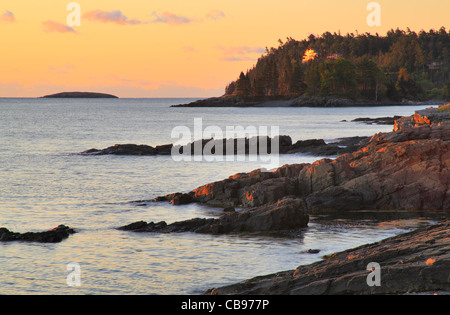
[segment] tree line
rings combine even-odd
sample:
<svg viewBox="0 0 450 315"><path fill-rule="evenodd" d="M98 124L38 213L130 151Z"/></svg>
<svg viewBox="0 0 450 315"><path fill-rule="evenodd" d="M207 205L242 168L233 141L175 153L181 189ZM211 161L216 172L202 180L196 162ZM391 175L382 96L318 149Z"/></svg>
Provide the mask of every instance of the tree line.
<svg viewBox="0 0 450 315"><path fill-rule="evenodd" d="M240 74L236 81L231 82L225 89L225 96L262 97L294 97L302 95L315 96L337 96L355 99L360 98L378 101L383 100L399 101L403 99L415 100L450 99L450 33L443 27L438 30L421 31L417 33L410 30L391 29L385 36L367 34L358 34L350 33L346 35L327 32L319 36L311 35L306 39L298 41L288 37L285 42L279 40L279 48L266 48L266 52L260 57L253 68Z"/></svg>

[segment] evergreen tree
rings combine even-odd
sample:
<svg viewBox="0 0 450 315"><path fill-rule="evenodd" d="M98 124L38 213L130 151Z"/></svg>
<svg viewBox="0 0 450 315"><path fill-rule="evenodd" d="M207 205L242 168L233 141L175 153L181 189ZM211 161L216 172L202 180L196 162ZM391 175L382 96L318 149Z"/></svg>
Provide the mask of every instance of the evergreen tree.
<svg viewBox="0 0 450 315"><path fill-rule="evenodd" d="M251 94L251 86L250 81L247 74L246 76L242 71L236 83L236 89L235 94L238 96L250 96Z"/></svg>
<svg viewBox="0 0 450 315"><path fill-rule="evenodd" d="M289 90L291 95L302 95L306 90L306 85L304 81L304 77L303 70L300 65L295 59L292 63L292 74L290 79Z"/></svg>
<svg viewBox="0 0 450 315"><path fill-rule="evenodd" d="M336 60L329 60L324 62L319 65L319 70L321 81L321 93L324 95L346 95L350 93L354 92L357 85L357 78L356 69L352 62L346 59L341 58Z"/></svg>
<svg viewBox="0 0 450 315"><path fill-rule="evenodd" d="M320 91L321 81L319 70L319 66L318 63L313 62L315 63L310 64L308 68L305 76L306 86L306 91L309 96L314 96L318 95Z"/></svg>
<svg viewBox="0 0 450 315"><path fill-rule="evenodd" d="M367 58L368 57L363 57L357 64L356 66L358 78L359 90L362 96L369 99L373 99L377 101L379 97L379 92L384 80L383 79L384 76L382 72L374 61Z"/></svg>

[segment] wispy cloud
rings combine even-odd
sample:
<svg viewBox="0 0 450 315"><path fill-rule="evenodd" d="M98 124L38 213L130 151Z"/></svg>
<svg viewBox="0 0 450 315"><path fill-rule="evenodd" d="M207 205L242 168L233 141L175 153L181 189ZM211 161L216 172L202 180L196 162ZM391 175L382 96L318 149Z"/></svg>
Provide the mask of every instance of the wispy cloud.
<svg viewBox="0 0 450 315"><path fill-rule="evenodd" d="M198 51L197 49L192 46L185 46L182 48L183 52L190 53L194 53Z"/></svg>
<svg viewBox="0 0 450 315"><path fill-rule="evenodd" d="M218 10L213 10L208 13L202 18L195 18L169 12L158 13L154 12L150 15L150 19L148 20L130 19L119 10L108 11L98 10L94 10L84 14L83 17L88 20L106 23L114 23L120 25L136 25L153 23L154 24L158 23L171 25L174 26L178 26L198 22L203 23L204 19L214 21L226 18L225 12Z"/></svg>
<svg viewBox="0 0 450 315"><path fill-rule="evenodd" d="M265 52L265 49L262 47L239 46L223 47L225 46L223 46L216 46L221 50L226 54L232 54L245 55L254 53L261 54Z"/></svg>
<svg viewBox="0 0 450 315"><path fill-rule="evenodd" d="M10 23L14 23L15 22L15 18L14 14L10 11L6 10L0 16L0 22Z"/></svg>
<svg viewBox="0 0 450 315"><path fill-rule="evenodd" d="M237 46L226 47L222 46L217 46L218 49L222 51L223 55L221 59L224 61L231 61L229 62L238 61L256 61L261 54L265 52L265 50L263 47Z"/></svg>
<svg viewBox="0 0 450 315"><path fill-rule="evenodd" d="M206 18L214 21L226 18L226 16L224 12L220 10L213 10L206 14Z"/></svg>
<svg viewBox="0 0 450 315"><path fill-rule="evenodd" d="M223 56L220 60L232 62L243 61L255 61L258 59L254 57L242 56L243 57L237 56Z"/></svg>
<svg viewBox="0 0 450 315"><path fill-rule="evenodd" d="M49 32L68 33L77 33L73 28L67 25L57 22L49 20L42 23L45 32L49 33Z"/></svg>
<svg viewBox="0 0 450 315"><path fill-rule="evenodd" d="M109 12L100 10L96 10L85 13L83 16L85 18L92 21L96 21L106 23L114 23L120 25L138 25L143 23L142 21L135 19L130 19L126 16L119 10L114 10Z"/></svg>
<svg viewBox="0 0 450 315"><path fill-rule="evenodd" d="M71 69L75 69L75 66L74 66L70 64L62 64L64 65L52 66L48 67L49 70L55 73L60 74L68 74Z"/></svg>
<svg viewBox="0 0 450 315"><path fill-rule="evenodd" d="M187 24L191 23L195 21L195 19L189 18L185 16L177 15L173 13L167 12L163 12L162 14L158 14L154 11L151 16L150 24L151 23L163 23L176 26L179 25Z"/></svg>

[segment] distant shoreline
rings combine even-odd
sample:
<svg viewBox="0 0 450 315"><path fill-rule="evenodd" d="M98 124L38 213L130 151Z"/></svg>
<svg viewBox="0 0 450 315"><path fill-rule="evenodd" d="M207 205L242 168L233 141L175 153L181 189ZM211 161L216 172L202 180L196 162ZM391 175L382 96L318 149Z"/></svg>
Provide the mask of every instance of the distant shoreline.
<svg viewBox="0 0 450 315"><path fill-rule="evenodd" d="M373 106L403 106L426 105L439 105L448 103L449 102L439 100L421 101L411 101L407 100L401 101L384 101L356 100L343 98L321 97L312 97L300 96L300 97L288 99L266 98L250 98L228 97L215 97L198 100L194 102L186 104L173 105L170 107L255 107L350 107Z"/></svg>
<svg viewBox="0 0 450 315"><path fill-rule="evenodd" d="M109 94L92 92L61 92L63 93L58 93L44 96L39 98L118 98L117 96Z"/></svg>

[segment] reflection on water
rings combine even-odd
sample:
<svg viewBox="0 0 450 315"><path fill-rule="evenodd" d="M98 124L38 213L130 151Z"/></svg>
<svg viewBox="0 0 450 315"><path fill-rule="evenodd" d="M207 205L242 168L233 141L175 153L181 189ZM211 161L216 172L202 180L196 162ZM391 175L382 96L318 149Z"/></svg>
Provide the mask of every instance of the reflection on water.
<svg viewBox="0 0 450 315"><path fill-rule="evenodd" d="M308 227L286 237L279 235L272 236L253 234L241 234L217 236L188 233L176 234L146 234L119 231L112 229L82 230L77 234L60 244L0 244L1 252L0 264L2 268L0 274L2 293L11 294L45 293L78 294L199 294L208 288L225 285L257 276L287 270L292 270L300 265L307 264L320 260L322 256L380 240L435 222L441 218L442 214L414 217L410 215L406 218L401 215L394 220L384 221L377 219L372 214L364 219L341 218L322 216L313 217ZM78 262L81 267L82 286L78 288L72 288L65 285L66 274L65 265L71 262ZM311 249L321 250L313 255L307 252Z"/></svg>

